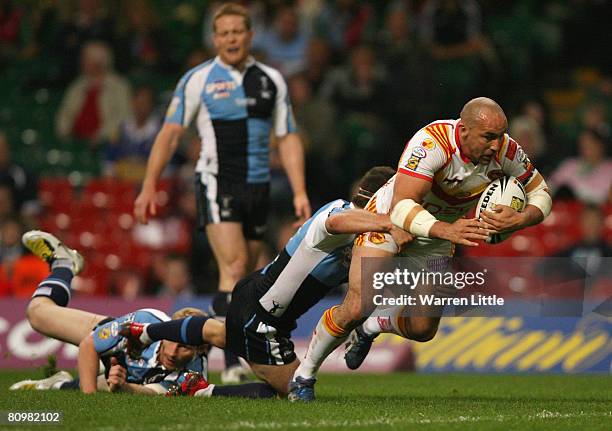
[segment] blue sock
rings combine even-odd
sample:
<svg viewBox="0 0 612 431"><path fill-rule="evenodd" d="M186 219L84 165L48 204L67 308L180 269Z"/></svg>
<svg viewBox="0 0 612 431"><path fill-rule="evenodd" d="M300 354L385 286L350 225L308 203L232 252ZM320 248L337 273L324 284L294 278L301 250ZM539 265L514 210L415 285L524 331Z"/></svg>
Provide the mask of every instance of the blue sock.
<svg viewBox="0 0 612 431"><path fill-rule="evenodd" d="M247 383L247 384L223 386L215 385L212 392L212 396L236 397L251 398L271 398L276 396L277 392L267 383Z"/></svg>
<svg viewBox="0 0 612 431"><path fill-rule="evenodd" d="M64 267L55 267L49 276L39 284L32 297L44 296L48 297L59 306L65 307L69 302L71 295L71 283L73 276L71 269Z"/></svg>
<svg viewBox="0 0 612 431"><path fill-rule="evenodd" d="M205 322L210 318L202 316L190 316L185 318L147 325L146 333L152 341L167 340L187 345L198 346L204 344L204 340L202 336L202 330Z"/></svg>
<svg viewBox="0 0 612 431"><path fill-rule="evenodd" d="M225 292L217 292L214 297L211 306L211 310L214 315L223 318L226 316L231 300L231 293ZM225 349L224 354L225 369L235 366L240 365L240 362L238 356Z"/></svg>
<svg viewBox="0 0 612 431"><path fill-rule="evenodd" d="M60 390L77 390L81 389L79 385L80 381L78 377L70 381L64 383L60 386Z"/></svg>

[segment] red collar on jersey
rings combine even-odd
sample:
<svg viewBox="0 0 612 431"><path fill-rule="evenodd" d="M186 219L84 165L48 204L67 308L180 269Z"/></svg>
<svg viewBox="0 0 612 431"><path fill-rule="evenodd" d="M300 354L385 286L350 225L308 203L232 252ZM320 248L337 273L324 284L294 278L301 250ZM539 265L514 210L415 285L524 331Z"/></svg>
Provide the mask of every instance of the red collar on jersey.
<svg viewBox="0 0 612 431"><path fill-rule="evenodd" d="M461 125L461 121L460 120L456 123L455 128L455 140L456 144L459 149L461 159L466 163L470 163L471 161L463 152L462 150L460 137L459 132L459 126Z"/></svg>

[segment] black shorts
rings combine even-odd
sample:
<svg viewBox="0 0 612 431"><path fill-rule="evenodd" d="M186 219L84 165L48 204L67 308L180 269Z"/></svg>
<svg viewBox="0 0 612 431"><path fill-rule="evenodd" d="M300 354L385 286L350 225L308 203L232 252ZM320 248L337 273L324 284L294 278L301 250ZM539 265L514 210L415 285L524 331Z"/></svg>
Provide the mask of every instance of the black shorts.
<svg viewBox="0 0 612 431"><path fill-rule="evenodd" d="M242 223L244 238L254 240L262 240L267 228L267 216L269 208L269 197L270 187L269 183L253 184L220 180L216 176L208 174L196 174L195 185L198 219L198 227L203 230L208 224L224 222L235 222Z"/></svg>
<svg viewBox="0 0 612 431"><path fill-rule="evenodd" d="M252 363L268 365L283 365L291 363L297 359L294 350L294 345L290 338L290 330L280 328L280 325L272 326L267 318L262 320L261 315L266 312L258 306L259 302L256 297L254 285L257 281L259 274L254 273L239 281L233 290L232 298L226 318L226 349Z"/></svg>

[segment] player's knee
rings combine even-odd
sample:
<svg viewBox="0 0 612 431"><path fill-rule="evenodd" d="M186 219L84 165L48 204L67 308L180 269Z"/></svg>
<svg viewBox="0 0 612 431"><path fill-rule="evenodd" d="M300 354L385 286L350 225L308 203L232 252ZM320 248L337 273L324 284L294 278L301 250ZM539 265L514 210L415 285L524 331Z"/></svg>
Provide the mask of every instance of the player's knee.
<svg viewBox="0 0 612 431"><path fill-rule="evenodd" d="M41 329L44 324L44 309L48 298L40 297L34 297L30 302L27 307L26 312L26 316L32 328L38 331Z"/></svg>
<svg viewBox="0 0 612 431"><path fill-rule="evenodd" d="M244 256L240 255L230 260L226 265L226 271L228 275L237 282L239 280L245 276L247 272L248 260L247 256L245 254Z"/></svg>
<svg viewBox="0 0 612 431"><path fill-rule="evenodd" d="M427 342L433 339L437 332L437 325L432 326L430 325L414 325L411 329L409 336L409 338L415 341L420 342Z"/></svg>

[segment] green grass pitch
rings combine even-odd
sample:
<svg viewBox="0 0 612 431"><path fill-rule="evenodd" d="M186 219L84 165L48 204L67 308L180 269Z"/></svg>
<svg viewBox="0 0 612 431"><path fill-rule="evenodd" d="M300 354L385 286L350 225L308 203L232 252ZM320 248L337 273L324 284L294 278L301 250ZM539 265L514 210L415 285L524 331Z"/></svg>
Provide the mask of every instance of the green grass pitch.
<svg viewBox="0 0 612 431"><path fill-rule="evenodd" d="M443 430L447 429L560 430L612 429L612 377L608 375L498 375L446 374L424 375L405 373L382 375L322 375L317 385L317 402L306 405L277 400L248 400L232 399L147 397L123 394L101 394L86 396L76 392L51 391L43 392L27 391L9 392L8 388L13 382L27 378L40 378L40 371L1 371L0 376L0 411L63 411L63 424L51 429L87 430L221 430L315 430L420 429ZM50 426L40 425L21 426L0 424L0 429L44 429Z"/></svg>

